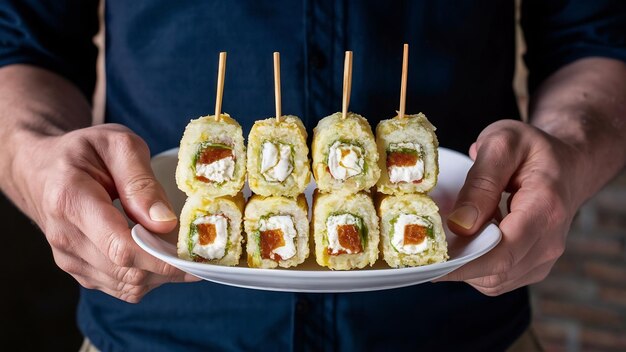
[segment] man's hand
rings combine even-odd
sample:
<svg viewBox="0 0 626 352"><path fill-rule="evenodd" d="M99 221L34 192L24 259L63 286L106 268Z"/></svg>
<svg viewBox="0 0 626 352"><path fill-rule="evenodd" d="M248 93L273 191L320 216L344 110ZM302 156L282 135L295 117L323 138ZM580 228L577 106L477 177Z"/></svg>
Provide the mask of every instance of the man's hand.
<svg viewBox="0 0 626 352"><path fill-rule="evenodd" d="M137 302L151 289L168 282L196 281L197 279L153 257L139 248L131 238L126 219L112 203L113 199L119 198L124 209L131 219L157 233L167 233L176 226L176 217L171 210L164 192L152 173L148 147L139 137L123 126L110 124L80 129L62 135L44 136L22 147L13 162L13 180L23 199L22 208L40 226L51 246L55 261L61 269L69 273L84 287L103 291L128 302Z"/></svg>
<svg viewBox="0 0 626 352"><path fill-rule="evenodd" d="M3 152L0 156L0 187L7 196L42 229L51 246L56 263L86 288L98 289L128 302L137 302L151 289L167 282L194 281L198 280L151 256L139 248L132 240L126 219L112 203L113 199L119 198L124 209L131 219L155 232L162 233L171 231L176 226L176 217L170 209L164 192L152 173L148 148L145 142L127 128L119 125L102 125L91 128L91 108L83 95L71 82L52 72L29 65L10 65L0 68L0 146Z"/></svg>
<svg viewBox="0 0 626 352"><path fill-rule="evenodd" d="M510 192L509 212L498 225L504 234L501 243L490 252L440 279L445 280L465 281L487 295L497 295L544 279L564 250L566 236L575 213L581 204L601 188L626 165L626 65L620 61L604 58L585 58L564 66L544 81L532 97L529 114L531 125L515 121L499 121L487 127L470 149L470 156L475 160L460 194L454 211L448 218L449 227L458 235L471 235L492 218L504 191Z"/></svg>
<svg viewBox="0 0 626 352"><path fill-rule="evenodd" d="M579 179L583 167L576 149L536 128L518 121L502 120L491 125L484 130L470 149L470 155L475 161L467 176L466 182L459 195L454 211L448 218L448 226L458 235L472 235L494 216L504 190L511 193L509 200L510 213L504 217L499 226L503 234L501 243L490 252L439 280L465 281L487 295L498 295L544 279L565 248L565 238L576 210L583 200L578 189Z"/></svg>

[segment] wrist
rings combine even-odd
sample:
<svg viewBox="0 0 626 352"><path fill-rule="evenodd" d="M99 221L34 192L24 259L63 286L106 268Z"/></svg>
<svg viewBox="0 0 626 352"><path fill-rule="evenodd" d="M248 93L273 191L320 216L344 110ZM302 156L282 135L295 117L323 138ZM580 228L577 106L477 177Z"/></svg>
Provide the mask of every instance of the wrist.
<svg viewBox="0 0 626 352"><path fill-rule="evenodd" d="M553 137L570 148L572 157L575 167L571 179L580 181L583 200L587 199L596 192L622 169L626 166L626 136L621 128L615 126L616 120L612 120L607 116L602 116L600 112L579 107L575 109L563 109L556 111L536 111L531 118L531 124Z"/></svg>
<svg viewBox="0 0 626 352"><path fill-rule="evenodd" d="M0 120L4 124L0 130L0 147L3 151L0 155L0 189L24 211L21 200L23 191L19 188L32 178L32 173L37 170L37 159L44 160L45 155L50 155L54 150L50 148L41 149L41 143L52 137L62 135L70 130L88 126L91 120L91 108L80 91L64 78L47 70L27 65L10 65L0 68Z"/></svg>
<svg viewBox="0 0 626 352"><path fill-rule="evenodd" d="M572 152L573 158L580 167L574 170L576 174L569 175L570 182L575 182L579 192L585 192L584 200L598 190L622 169L626 163L626 76L626 66L622 61L606 58L592 57L575 61L562 67L547 78L532 95L529 107L531 123L566 145Z"/></svg>
<svg viewBox="0 0 626 352"><path fill-rule="evenodd" d="M26 128L14 128L3 142L4 155L0 160L0 187L5 195L19 208L25 213L32 217L33 215L30 209L28 198L29 193L26 185L33 179L35 171L41 163L38 160L42 150L50 150L53 148L47 147L42 147L42 144L47 142L54 137L46 133Z"/></svg>

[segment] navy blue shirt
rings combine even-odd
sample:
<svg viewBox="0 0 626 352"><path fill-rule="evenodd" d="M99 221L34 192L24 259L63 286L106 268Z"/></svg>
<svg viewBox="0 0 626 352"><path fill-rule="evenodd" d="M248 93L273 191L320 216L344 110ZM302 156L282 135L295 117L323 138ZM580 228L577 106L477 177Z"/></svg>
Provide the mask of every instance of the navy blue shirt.
<svg viewBox="0 0 626 352"><path fill-rule="evenodd" d="M125 124L146 140L153 154L177 146L188 120L213 112L218 51L228 51L223 109L243 124L245 135L255 120L273 115L272 51L281 51L283 112L300 116L310 131L320 118L340 110L344 50L354 50L351 110L367 117L372 125L393 116L398 104L402 43L411 44L407 112L424 112L437 127L441 146L465 151L485 126L498 119L519 117L512 88L515 50L514 0L364 1L189 1L107 0L105 9L106 35L106 121ZM128 304L97 291L82 289L78 317L80 329L101 350L417 350L503 350L529 325L530 312L526 287L497 297L486 297L464 283L423 284L402 289L350 294L300 294L257 291L203 282L187 284L167 284L150 292L139 305ZM84 0L12 0L0 2L0 65L27 63L44 67L69 78L90 98L93 90L95 51L91 38L97 29L97 2ZM531 90L559 67L582 57L603 56L626 60L626 2L618 0L525 0L521 11L528 48L525 57Z"/></svg>

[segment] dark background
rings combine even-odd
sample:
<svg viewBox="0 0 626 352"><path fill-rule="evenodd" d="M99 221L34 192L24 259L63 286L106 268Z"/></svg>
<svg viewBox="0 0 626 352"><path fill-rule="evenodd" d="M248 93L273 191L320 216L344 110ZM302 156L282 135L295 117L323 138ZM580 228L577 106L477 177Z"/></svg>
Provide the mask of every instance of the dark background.
<svg viewBox="0 0 626 352"><path fill-rule="evenodd" d="M0 266L4 282L1 286L0 316L2 320L0 331L0 346L13 346L11 350L77 351L83 339L75 323L75 313L78 296L78 285L71 276L63 272L55 265L51 250L42 232L5 197L0 194L0 213L4 231L3 247ZM17 350L14 346L21 346Z"/></svg>

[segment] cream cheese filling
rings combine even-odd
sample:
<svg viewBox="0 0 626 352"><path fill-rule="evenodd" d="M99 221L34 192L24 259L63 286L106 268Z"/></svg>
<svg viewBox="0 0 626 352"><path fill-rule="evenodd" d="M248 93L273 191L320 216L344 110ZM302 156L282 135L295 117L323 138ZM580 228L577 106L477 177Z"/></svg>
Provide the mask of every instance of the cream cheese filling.
<svg viewBox="0 0 626 352"><path fill-rule="evenodd" d="M261 169L260 171L267 181L274 182L282 182L293 172L293 163L291 146L281 143L274 143L267 141L263 143L261 153Z"/></svg>
<svg viewBox="0 0 626 352"><path fill-rule="evenodd" d="M200 235L196 232L191 238L193 245L192 253L196 254L207 259L219 259L224 257L227 243L228 241L228 219L221 215L210 215L196 218L193 222L193 225L207 224L211 224L215 226L216 236L212 244L202 245L199 242Z"/></svg>
<svg viewBox="0 0 626 352"><path fill-rule="evenodd" d="M364 167L364 153L362 148L356 145L336 141L329 149L328 161L328 165L331 175L336 179L341 180L345 180L349 178L363 173Z"/></svg>
<svg viewBox="0 0 626 352"><path fill-rule="evenodd" d="M338 227L342 225L354 225L358 227L359 221L354 215L350 214L341 214L337 215L332 215L327 218L326 222L326 226L328 241L328 247L333 255L342 252L349 254L353 254L351 250L342 246L339 241L338 234Z"/></svg>
<svg viewBox="0 0 626 352"><path fill-rule="evenodd" d="M266 218L259 219L259 232L274 230L281 230L283 238L285 244L272 250L272 253L279 255L284 260L291 258L296 254L295 239L297 234L292 217L289 215L277 215Z"/></svg>
<svg viewBox="0 0 626 352"><path fill-rule="evenodd" d="M424 176L424 162L421 157L422 151L420 144L416 143L404 142L406 143L400 143L390 144L389 147L390 152L401 150L408 150L415 151L418 157L415 165L409 166L392 166L388 168L390 182L394 183L405 182L410 183L416 181L420 181Z"/></svg>
<svg viewBox="0 0 626 352"><path fill-rule="evenodd" d="M200 164L200 163L196 165L196 176L204 177L209 180L217 183L221 183L225 181L233 180L235 165L235 161L233 156L217 160L209 164Z"/></svg>
<svg viewBox="0 0 626 352"><path fill-rule="evenodd" d="M415 254L420 253L426 250L429 244L429 239L427 236L420 244L410 245L405 245L404 242L405 236L404 236L406 225L417 225L425 227L430 227L433 225L423 218L414 214L402 214L398 216L393 229L393 236L391 240L393 247L401 253L408 254Z"/></svg>

